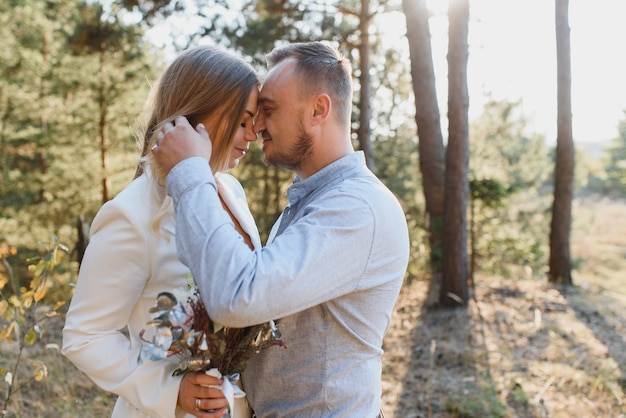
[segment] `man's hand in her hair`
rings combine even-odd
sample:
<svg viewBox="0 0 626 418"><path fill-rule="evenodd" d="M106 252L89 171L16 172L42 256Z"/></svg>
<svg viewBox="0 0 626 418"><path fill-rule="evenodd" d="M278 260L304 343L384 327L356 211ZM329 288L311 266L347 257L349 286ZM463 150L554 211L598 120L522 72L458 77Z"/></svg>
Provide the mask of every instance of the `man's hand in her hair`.
<svg viewBox="0 0 626 418"><path fill-rule="evenodd" d="M194 130L185 116L177 116L173 122L167 122L157 134L157 144L151 148L154 155L165 175L178 163L187 158L198 156L202 157L209 161L212 153L212 143L206 130L203 124L198 124Z"/></svg>

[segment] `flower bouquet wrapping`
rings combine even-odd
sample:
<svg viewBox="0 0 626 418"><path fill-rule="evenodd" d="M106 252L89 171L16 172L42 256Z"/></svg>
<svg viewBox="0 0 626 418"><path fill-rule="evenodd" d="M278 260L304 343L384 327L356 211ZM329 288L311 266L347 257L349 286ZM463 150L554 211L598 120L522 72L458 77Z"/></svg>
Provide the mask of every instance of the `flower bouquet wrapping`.
<svg viewBox="0 0 626 418"><path fill-rule="evenodd" d="M157 297L155 306L150 309L151 321L146 324L155 328L152 340L143 338L144 330L140 336L146 344L142 348L142 358L159 360L175 355L179 358L179 366L173 375L179 375L191 371L203 371L216 377L224 377L224 384L221 388L228 400L233 415L234 398L246 396L244 392L234 385L252 357L264 349L274 345L285 347L280 333L273 321L244 328L234 328L221 326L210 318L200 297L198 289L194 287L187 291L162 292Z"/></svg>

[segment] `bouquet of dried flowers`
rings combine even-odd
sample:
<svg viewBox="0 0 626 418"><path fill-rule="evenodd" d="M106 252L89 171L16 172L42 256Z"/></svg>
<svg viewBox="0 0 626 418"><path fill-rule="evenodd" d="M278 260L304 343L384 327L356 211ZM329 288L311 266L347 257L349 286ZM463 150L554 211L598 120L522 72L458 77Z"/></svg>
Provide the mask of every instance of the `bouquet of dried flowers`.
<svg viewBox="0 0 626 418"><path fill-rule="evenodd" d="M225 376L236 376L244 370L253 355L268 347L275 345L286 348L279 331L273 321L244 328L234 328L221 326L210 318L200 297L198 289L194 287L190 292L162 292L157 297L155 306L150 309L152 320L147 324L156 328L152 341L143 339L143 330L140 336L146 343L142 349L142 357L158 360L174 355L179 356L179 367L173 375L183 374L188 371L205 371L215 368Z"/></svg>

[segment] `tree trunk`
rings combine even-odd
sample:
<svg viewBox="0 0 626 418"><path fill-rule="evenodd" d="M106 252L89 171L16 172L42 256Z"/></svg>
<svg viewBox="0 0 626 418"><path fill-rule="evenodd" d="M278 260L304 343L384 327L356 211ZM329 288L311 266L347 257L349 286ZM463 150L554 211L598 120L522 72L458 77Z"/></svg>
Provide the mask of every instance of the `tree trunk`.
<svg viewBox="0 0 626 418"><path fill-rule="evenodd" d="M77 243L75 249L79 266L82 262L88 244L90 239L90 233L89 235L90 225L84 218L81 214L77 219L76 222L77 238L78 236Z"/></svg>
<svg viewBox="0 0 626 418"><path fill-rule="evenodd" d="M572 126L571 99L570 31L568 20L568 6L569 0L555 0L556 45L557 57L557 135L556 161L554 183L554 200L552 210L550 240L549 282L572 285L569 235L570 237L574 174L574 148Z"/></svg>
<svg viewBox="0 0 626 418"><path fill-rule="evenodd" d="M369 0L362 0L359 23L360 39L359 51L360 61L359 65L360 71L359 82L360 86L359 105L360 113L359 120L358 137L360 148L364 152L368 168L375 173L375 161L371 137L371 131L370 122L372 118L372 111L370 102L372 91L370 75L370 49L369 31L370 13Z"/></svg>
<svg viewBox="0 0 626 418"><path fill-rule="evenodd" d="M449 7L448 92L448 106L449 134L446 154L443 255L442 278L439 300L442 306L452 306L467 305L468 299L467 209L469 190L468 174L469 158L468 117L469 101L467 81L469 5L469 0L450 0Z"/></svg>
<svg viewBox="0 0 626 418"><path fill-rule="evenodd" d="M411 71L416 110L415 119L417 124L419 165L422 176L422 184L428 220L431 267L434 273L441 273L441 266L444 202L444 148L437 97L428 18L428 11L425 0L403 0L402 4L407 24L407 34L411 63Z"/></svg>
<svg viewBox="0 0 626 418"><path fill-rule="evenodd" d="M38 144L38 149L36 152L36 156L39 168L42 174L48 174L49 166L45 153L46 144L44 145ZM50 134L47 117L45 114L42 114L39 119L42 138L47 142L49 140ZM44 62L48 62L50 58L47 33L44 32L42 40L42 57ZM44 78L39 78L39 101L43 102L47 94ZM46 183L42 182L40 186L38 203L41 203L45 201Z"/></svg>
<svg viewBox="0 0 626 418"><path fill-rule="evenodd" d="M103 204L110 200L110 180L108 176L108 139L107 104L106 98L104 90L104 86L102 85L99 97L99 107L100 113L99 128L100 146L101 168L102 172L101 185L102 202Z"/></svg>

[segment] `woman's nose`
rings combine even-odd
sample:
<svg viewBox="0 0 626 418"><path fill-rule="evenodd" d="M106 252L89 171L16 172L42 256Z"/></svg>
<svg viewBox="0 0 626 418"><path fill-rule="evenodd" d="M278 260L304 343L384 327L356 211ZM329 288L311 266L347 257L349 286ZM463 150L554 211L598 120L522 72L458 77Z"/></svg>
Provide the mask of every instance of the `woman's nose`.
<svg viewBox="0 0 626 418"><path fill-rule="evenodd" d="M246 129L244 137L245 140L249 142L253 142L257 140L257 134L255 130L254 126L253 126L248 129Z"/></svg>

